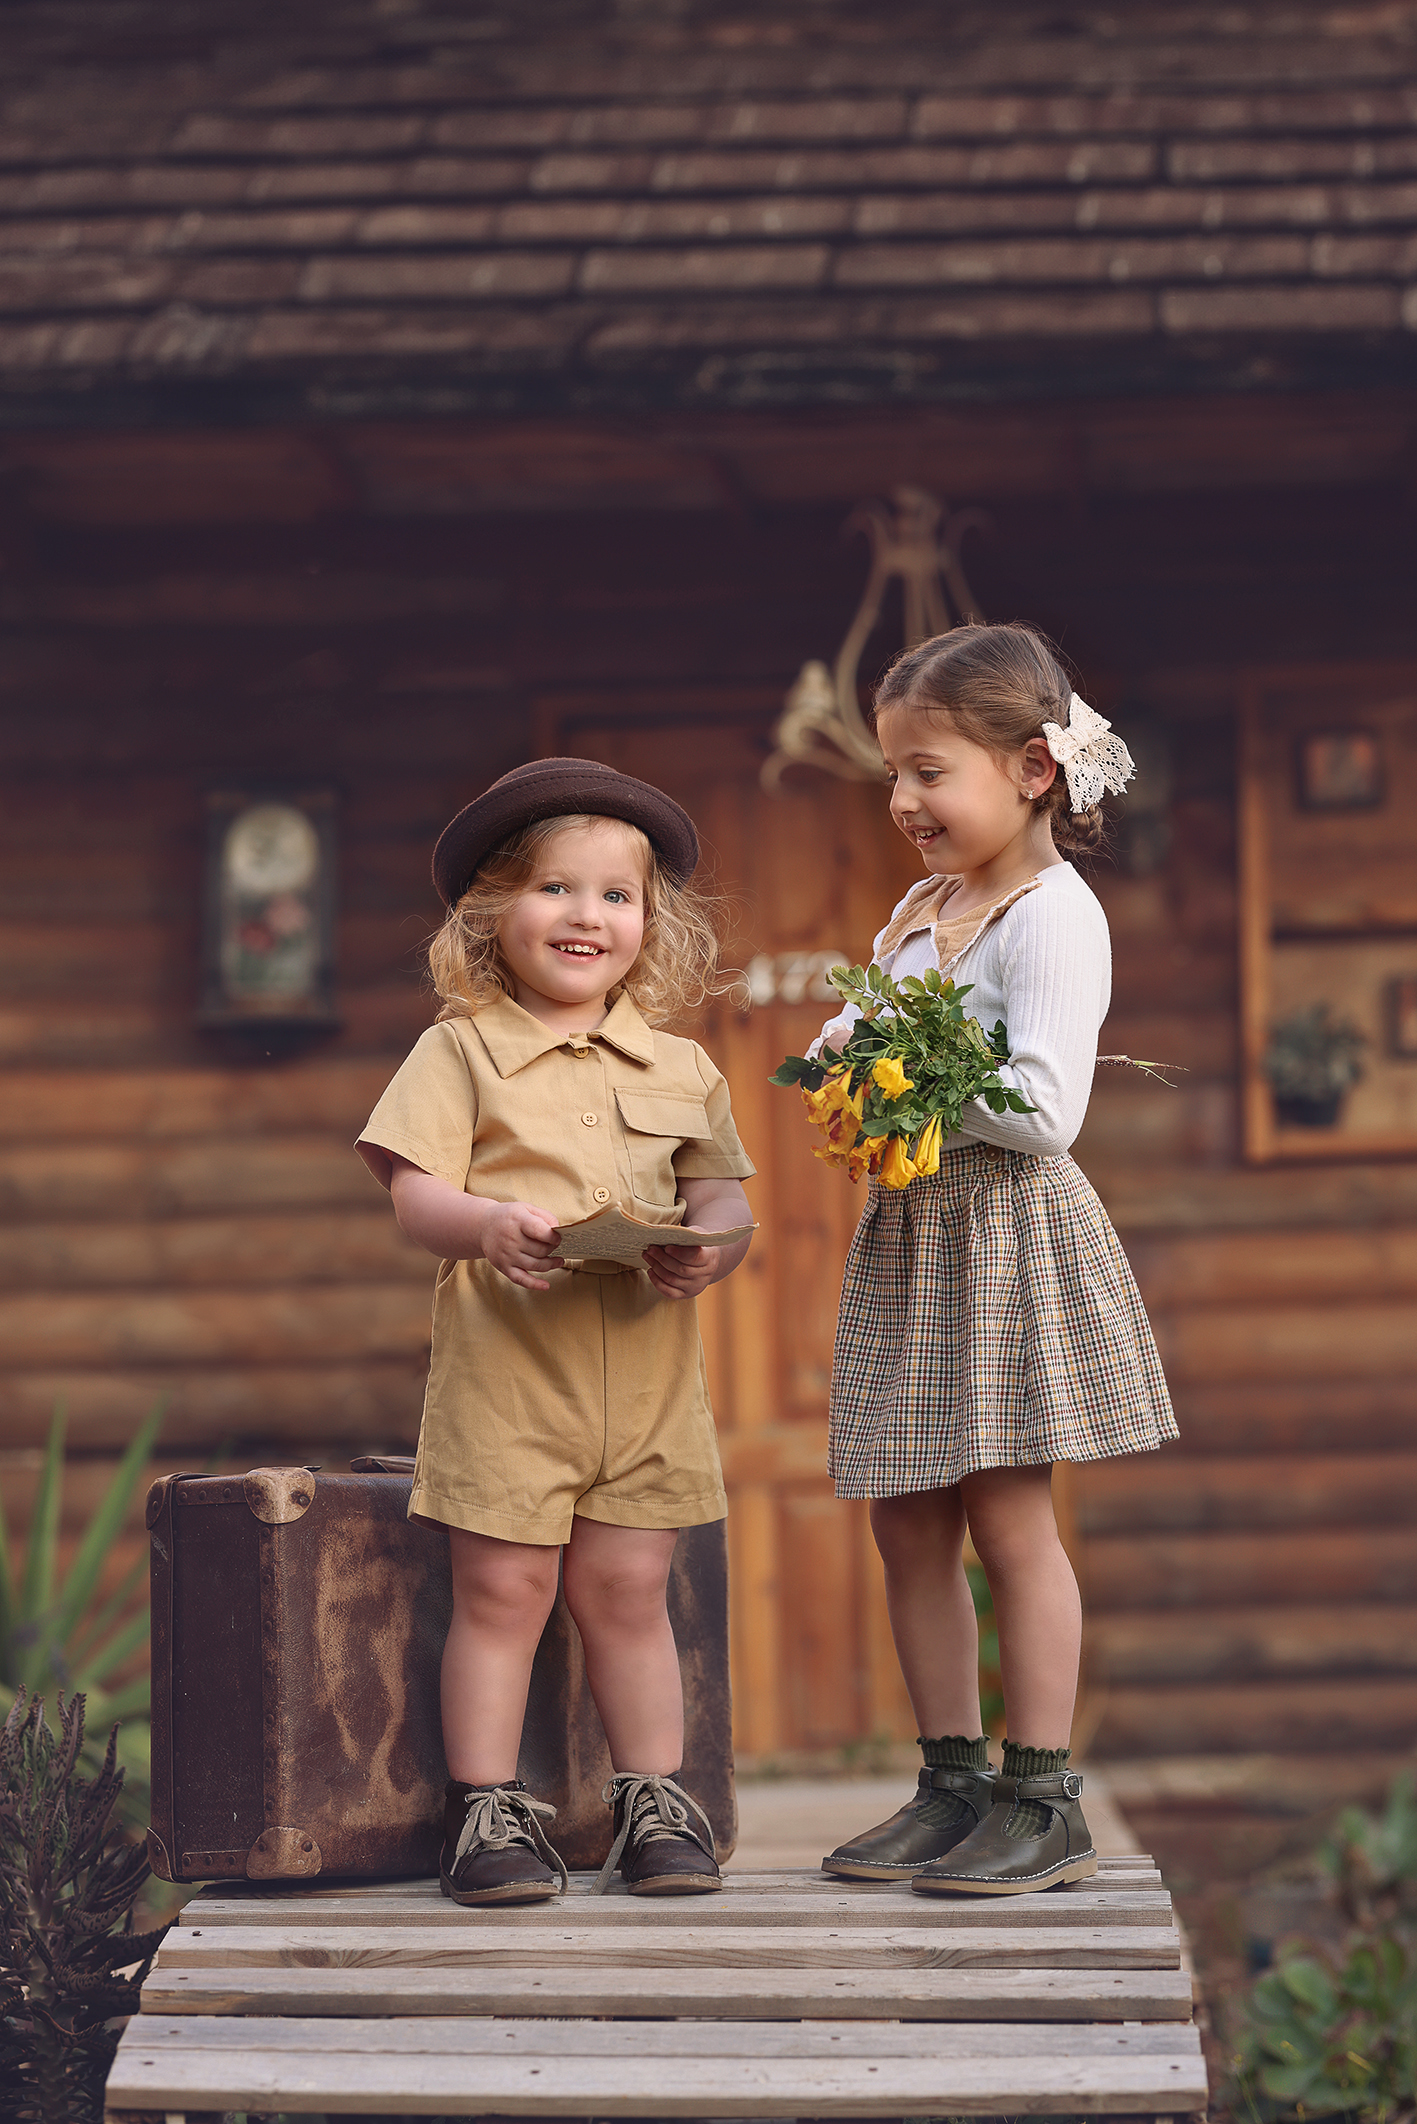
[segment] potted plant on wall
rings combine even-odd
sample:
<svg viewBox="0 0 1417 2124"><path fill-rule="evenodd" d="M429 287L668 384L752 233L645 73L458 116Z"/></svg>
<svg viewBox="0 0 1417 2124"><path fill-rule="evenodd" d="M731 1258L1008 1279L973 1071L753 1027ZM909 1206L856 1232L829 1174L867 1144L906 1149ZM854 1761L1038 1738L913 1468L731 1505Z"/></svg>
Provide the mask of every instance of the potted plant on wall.
<svg viewBox="0 0 1417 2124"><path fill-rule="evenodd" d="M1368 1038L1351 1019L1335 1017L1328 1003L1312 1003L1274 1024L1262 1066L1272 1088L1277 1116L1282 1125L1323 1129L1336 1125L1346 1092L1363 1077L1362 1051L1369 1045Z"/></svg>

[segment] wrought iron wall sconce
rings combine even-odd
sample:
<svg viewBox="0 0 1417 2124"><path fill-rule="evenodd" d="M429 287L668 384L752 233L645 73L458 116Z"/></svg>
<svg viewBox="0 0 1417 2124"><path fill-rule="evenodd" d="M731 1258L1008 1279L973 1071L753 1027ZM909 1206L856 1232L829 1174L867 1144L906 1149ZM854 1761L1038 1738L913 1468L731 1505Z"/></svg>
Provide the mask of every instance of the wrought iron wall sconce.
<svg viewBox="0 0 1417 2124"><path fill-rule="evenodd" d="M773 731L774 750L761 769L761 784L769 794L780 793L783 772L794 764L810 765L847 780L883 780L880 752L860 704L857 673L866 644L879 624L888 587L898 580L902 591L904 646L910 647L961 622L983 617L964 574L958 553L965 531L986 521L977 509L946 513L946 506L922 489L897 487L890 506L875 502L854 512L842 529L863 531L871 544L871 565L861 600L831 670L821 660L806 661L786 698L785 709Z"/></svg>
<svg viewBox="0 0 1417 2124"><path fill-rule="evenodd" d="M329 791L220 791L209 795L199 1022L202 1028L273 1036L281 1052L339 1026L333 989L336 900L334 798Z"/></svg>

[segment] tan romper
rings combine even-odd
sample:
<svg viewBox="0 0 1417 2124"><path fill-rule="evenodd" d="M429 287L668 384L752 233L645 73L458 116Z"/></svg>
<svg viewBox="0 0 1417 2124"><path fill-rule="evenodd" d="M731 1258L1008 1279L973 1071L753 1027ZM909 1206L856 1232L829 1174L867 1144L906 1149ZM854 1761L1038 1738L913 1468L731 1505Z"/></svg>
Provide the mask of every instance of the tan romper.
<svg viewBox="0 0 1417 2124"><path fill-rule="evenodd" d="M517 1287L485 1261L442 1261L436 1278L430 1368L409 1514L525 1544L563 1544L577 1515L616 1525L663 1529L720 1519L726 1504L694 1304L659 1298L645 1272L602 1263L549 1272L547 1293ZM387 1187L394 1153L474 1195L532 1204L560 1223L578 1221L614 1201L641 1220L681 1224L680 1180L749 1177L754 1170L735 1133L726 1082L697 1043L650 1028L623 995L597 1031L578 1043L562 1040L508 998L428 1029L389 1085L359 1139L359 1154Z"/></svg>

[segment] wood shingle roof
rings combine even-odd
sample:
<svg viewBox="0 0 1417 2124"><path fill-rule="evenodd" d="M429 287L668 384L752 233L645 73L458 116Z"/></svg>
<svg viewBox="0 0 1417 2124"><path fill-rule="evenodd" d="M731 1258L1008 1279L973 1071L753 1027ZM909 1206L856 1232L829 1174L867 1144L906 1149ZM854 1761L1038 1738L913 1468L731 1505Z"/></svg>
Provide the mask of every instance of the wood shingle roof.
<svg viewBox="0 0 1417 2124"><path fill-rule="evenodd" d="M808 0L522 0L501 10L457 0L255 0L18 0L0 31L0 404L19 422L142 405L159 385L165 405L383 412L918 400L1028 392L1399 380L1409 372L1417 322L1417 7L1408 0L1076 7Z"/></svg>

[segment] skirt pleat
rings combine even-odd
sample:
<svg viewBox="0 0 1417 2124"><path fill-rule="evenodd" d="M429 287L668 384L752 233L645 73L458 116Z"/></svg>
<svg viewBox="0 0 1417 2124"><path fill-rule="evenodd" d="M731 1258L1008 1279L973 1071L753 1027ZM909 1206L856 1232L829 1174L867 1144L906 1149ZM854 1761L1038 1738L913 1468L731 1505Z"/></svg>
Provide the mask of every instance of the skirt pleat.
<svg viewBox="0 0 1417 2124"><path fill-rule="evenodd" d="M840 1497L884 1497L949 1486L981 1468L1089 1460L1153 1449L1179 1435L1151 1329L1128 1261L1099 1199L1071 1157L1041 1158L972 1143L945 1155L940 1173L893 1192L873 1183L846 1264L834 1359L830 1409L829 1468Z"/></svg>

